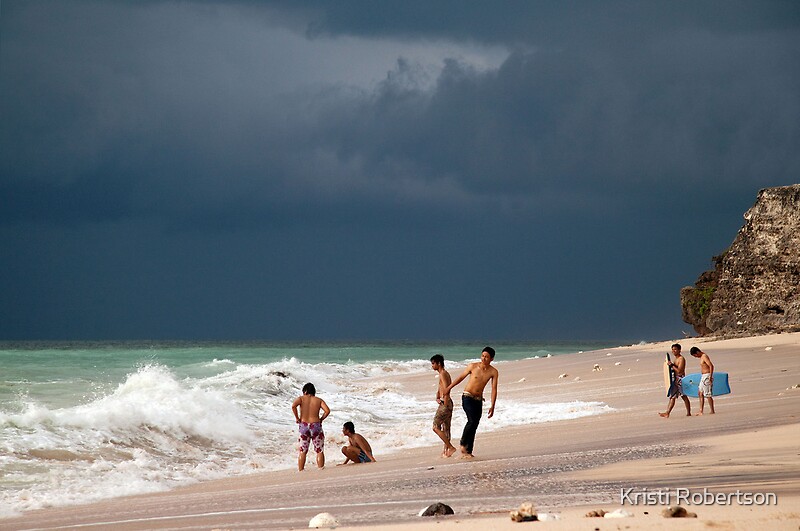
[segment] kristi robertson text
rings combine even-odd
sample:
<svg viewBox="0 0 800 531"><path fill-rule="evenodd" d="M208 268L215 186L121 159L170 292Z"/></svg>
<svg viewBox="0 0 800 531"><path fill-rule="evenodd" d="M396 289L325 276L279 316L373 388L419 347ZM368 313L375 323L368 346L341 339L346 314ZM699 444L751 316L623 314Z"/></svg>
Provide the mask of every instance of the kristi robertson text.
<svg viewBox="0 0 800 531"><path fill-rule="evenodd" d="M667 505L672 504L697 505L734 505L750 506L777 505L778 499L776 493L743 492L739 490L727 493L714 493L705 488L701 491L694 491L684 488L649 490L645 488L638 490L632 488L620 490L620 505Z"/></svg>

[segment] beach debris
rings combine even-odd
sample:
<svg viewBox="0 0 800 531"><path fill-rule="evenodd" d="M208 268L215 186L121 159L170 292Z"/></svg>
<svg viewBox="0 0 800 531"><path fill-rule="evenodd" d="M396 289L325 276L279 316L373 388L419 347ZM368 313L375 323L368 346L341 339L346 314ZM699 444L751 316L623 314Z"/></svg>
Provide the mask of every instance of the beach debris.
<svg viewBox="0 0 800 531"><path fill-rule="evenodd" d="M672 507L670 506L662 511L662 516L666 518L697 518L697 514L692 512L688 512L684 507L678 506Z"/></svg>
<svg viewBox="0 0 800 531"><path fill-rule="evenodd" d="M586 513L585 517L591 517L589 518L600 517L604 517L604 516L607 512L602 509L597 509L599 510L594 510L587 513Z"/></svg>
<svg viewBox="0 0 800 531"><path fill-rule="evenodd" d="M619 366L622 365L622 362L617 362L616 361L615 366Z"/></svg>
<svg viewBox="0 0 800 531"><path fill-rule="evenodd" d="M441 502L437 502L425 508L420 511L419 516L437 516L450 515L454 514L453 509L449 506Z"/></svg>
<svg viewBox="0 0 800 531"><path fill-rule="evenodd" d="M516 522L537 521L538 517L534 504L531 502L524 502L515 510L510 512L510 517L512 521Z"/></svg>
<svg viewBox="0 0 800 531"><path fill-rule="evenodd" d="M771 351L773 347L769 346L765 348L765 351Z"/></svg>
<svg viewBox="0 0 800 531"><path fill-rule="evenodd" d="M612 354L613 353L609 352L605 355L610 356L612 356Z"/></svg>
<svg viewBox="0 0 800 531"><path fill-rule="evenodd" d="M519 379L517 383L522 383L526 381L526 378L522 377L524 378L521 378L520 381Z"/></svg>
<svg viewBox="0 0 800 531"><path fill-rule="evenodd" d="M552 353L548 353L546 357L549 358L553 357Z"/></svg>
<svg viewBox="0 0 800 531"><path fill-rule="evenodd" d="M553 521L560 520L560 515L556 513L538 513L537 516L538 521Z"/></svg>
<svg viewBox="0 0 800 531"><path fill-rule="evenodd" d="M566 373L564 373L560 375L559 374L558 378L561 379L568 377L568 374Z"/></svg>
<svg viewBox="0 0 800 531"><path fill-rule="evenodd" d="M593 372L597 372L602 371L602 369L599 364L595 364L592 370Z"/></svg>
<svg viewBox="0 0 800 531"><path fill-rule="evenodd" d="M797 385L792 386L789 388L787 388L787 390L796 389L800 389L800 384L795 384Z"/></svg>
<svg viewBox="0 0 800 531"><path fill-rule="evenodd" d="M319 513L310 520L308 527L311 528L328 528L333 529L338 527L339 523L335 516L329 513Z"/></svg>
<svg viewBox="0 0 800 531"><path fill-rule="evenodd" d="M575 376L574 381L580 381L581 379L579 376L577 377L576 378Z"/></svg>
<svg viewBox="0 0 800 531"><path fill-rule="evenodd" d="M633 517L633 514L621 508L611 512L607 512L602 516L605 518L622 518Z"/></svg>

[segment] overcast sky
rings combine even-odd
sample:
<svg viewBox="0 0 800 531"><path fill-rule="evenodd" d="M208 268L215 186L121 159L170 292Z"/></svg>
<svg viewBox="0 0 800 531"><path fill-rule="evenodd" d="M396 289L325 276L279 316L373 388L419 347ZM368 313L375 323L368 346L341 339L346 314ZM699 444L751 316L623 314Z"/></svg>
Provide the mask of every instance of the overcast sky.
<svg viewBox="0 0 800 531"><path fill-rule="evenodd" d="M692 330L680 320L679 289L693 282L733 240L760 188L800 182L800 5L794 1L645 2L283 1L3 1L0 5L0 339L463 339L487 342L509 339L672 339Z"/></svg>

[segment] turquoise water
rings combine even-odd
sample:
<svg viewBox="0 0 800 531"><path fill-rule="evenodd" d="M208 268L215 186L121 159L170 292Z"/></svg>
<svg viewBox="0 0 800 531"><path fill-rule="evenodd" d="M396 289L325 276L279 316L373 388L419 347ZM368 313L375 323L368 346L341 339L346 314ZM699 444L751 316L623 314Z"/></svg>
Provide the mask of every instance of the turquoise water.
<svg viewBox="0 0 800 531"><path fill-rule="evenodd" d="M482 344L392 342L359 344L299 342L287 343L100 342L0 342L0 412L21 393L51 406L74 405L95 396L122 382L132 371L149 364L157 364L168 368L178 377L206 377L225 370L225 365L209 366L208 362L227 360L239 364L255 365L277 362L284 359L295 359L307 363L362 364L419 360L426 361L434 354L443 354L446 360L457 362L479 358ZM497 362L599 349L619 345L613 342L586 341L582 342L529 342L492 344L498 353Z"/></svg>
<svg viewBox="0 0 800 531"><path fill-rule="evenodd" d="M113 496L161 491L195 482L296 466L297 429L290 407L306 382L313 382L332 410L325 428L326 453L333 451L332 460L344 442L340 432L343 422L352 420L368 437L377 455L414 447L439 445L430 427L436 402L415 396L398 385L398 376L420 374L430 376L433 390L436 378L428 361L433 354L443 354L452 373L461 371L467 361L478 359L484 344L386 342L363 344L325 343L118 343L0 343L0 518L49 505L81 504ZM504 398L501 386L495 414L484 430L603 414L611 409L599 402L541 403ZM614 342L533 343L493 343L499 370L506 361L613 347ZM453 419L453 433L459 433L465 420L459 412Z"/></svg>

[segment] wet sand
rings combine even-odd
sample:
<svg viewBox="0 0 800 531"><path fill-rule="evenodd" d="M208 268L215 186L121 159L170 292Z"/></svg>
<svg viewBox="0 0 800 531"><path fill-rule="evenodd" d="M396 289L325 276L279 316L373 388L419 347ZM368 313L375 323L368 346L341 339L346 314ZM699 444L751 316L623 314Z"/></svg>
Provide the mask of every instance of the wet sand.
<svg viewBox="0 0 800 531"><path fill-rule="evenodd" d="M709 354L717 370L729 372L732 394L716 398L717 415L688 417L680 400L668 420L657 416L666 406L662 372L664 355L673 341L531 360L503 362L501 349L496 360L500 375L499 400L518 399L535 402L602 401L615 411L597 416L510 428L495 432L485 431L492 421L483 416L476 440L474 461L439 457L441 447L418 448L384 456L376 449L377 464L333 466L342 460L337 448L327 448L327 469L317 471L311 462L304 473L288 470L207 482L164 493L118 498L87 505L31 511L18 518L0 520L0 529L49 529L75 527L90 529L303 529L314 515L326 511L336 516L341 528L415 529L504 529L527 525L512 523L507 513L523 502L532 501L541 513L557 513L561 519L534 524L552 529L706 529L798 529L800 521L800 391L800 345L800 333L720 341L701 339L679 340L687 357L687 372L699 372L699 362L687 353L696 344ZM713 494L734 492L775 494L779 504L767 506L727 505L684 505L699 518L675 520L659 516L667 504L621 505L622 491L702 492L704 488ZM406 376L399 380L406 390L425 398L435 392L435 378L430 374ZM417 517L420 510L436 501L451 505L456 515L438 518ZM634 516L622 519L584 518L590 509L616 510L622 508ZM698 398L692 397L692 408L698 410ZM464 415L457 404L455 415Z"/></svg>

